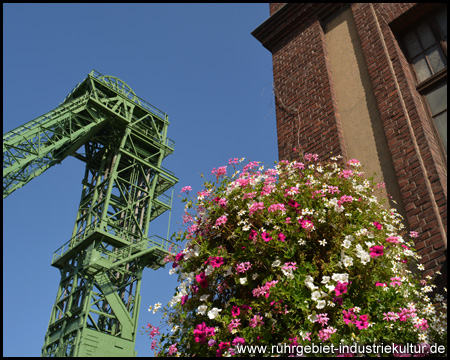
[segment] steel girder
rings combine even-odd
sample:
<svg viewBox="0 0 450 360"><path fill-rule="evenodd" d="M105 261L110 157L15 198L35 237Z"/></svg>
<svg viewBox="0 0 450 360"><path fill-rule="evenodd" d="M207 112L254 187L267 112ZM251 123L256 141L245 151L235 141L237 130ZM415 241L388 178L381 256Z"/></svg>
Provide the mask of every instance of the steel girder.
<svg viewBox="0 0 450 360"><path fill-rule="evenodd" d="M141 99L120 79L93 71L73 89L58 108L4 135L3 187L5 197L66 157L71 155L86 163L80 202L74 226L70 240L54 253L52 264L60 270L61 279L42 350L42 356L136 356L134 348L139 310L142 272L145 267L156 269L163 265L163 259L174 246L169 240L148 235L150 222L171 208L171 197L164 193L179 181L172 172L162 167L163 159L173 152L174 142L167 138L168 119L167 115Z"/></svg>

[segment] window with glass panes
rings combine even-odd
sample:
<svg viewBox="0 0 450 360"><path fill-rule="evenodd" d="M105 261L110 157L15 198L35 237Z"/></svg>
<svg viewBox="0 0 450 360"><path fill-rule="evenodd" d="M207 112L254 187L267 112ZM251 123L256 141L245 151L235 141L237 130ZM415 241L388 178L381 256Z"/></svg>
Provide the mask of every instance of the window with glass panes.
<svg viewBox="0 0 450 360"><path fill-rule="evenodd" d="M408 59L415 73L417 84L417 89L422 96L429 109L430 115L434 122L435 127L442 141L443 149L447 154L447 7L437 12L427 15L412 27L402 34L401 40Z"/></svg>

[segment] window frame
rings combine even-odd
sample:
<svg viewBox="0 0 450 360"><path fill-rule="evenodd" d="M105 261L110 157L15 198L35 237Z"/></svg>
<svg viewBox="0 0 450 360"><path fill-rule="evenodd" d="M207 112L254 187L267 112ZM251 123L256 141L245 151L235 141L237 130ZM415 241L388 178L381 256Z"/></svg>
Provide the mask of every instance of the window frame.
<svg viewBox="0 0 450 360"><path fill-rule="evenodd" d="M404 41L404 37L413 30L418 28L421 24L426 23L430 28L435 38L440 49L443 53L447 62L447 44L436 20L436 14L442 11L447 11L447 5L437 8L421 17L416 19L413 24L410 24L400 31L397 32L397 38L401 49L407 61L415 82L415 87L421 99L429 119L434 136L437 140L438 146L442 156L445 161L445 165L447 168L447 153L443 144L443 140L440 135L432 115L432 111L426 98L426 94L427 94L442 84L447 82L447 70L448 64L443 68L423 81L419 81L417 73Z"/></svg>

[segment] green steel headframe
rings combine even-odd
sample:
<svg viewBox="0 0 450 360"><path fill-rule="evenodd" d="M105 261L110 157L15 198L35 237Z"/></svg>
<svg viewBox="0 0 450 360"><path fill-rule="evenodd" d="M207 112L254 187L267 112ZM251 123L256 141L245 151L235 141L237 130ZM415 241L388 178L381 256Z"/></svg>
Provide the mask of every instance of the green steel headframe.
<svg viewBox="0 0 450 360"><path fill-rule="evenodd" d="M4 198L68 156L73 156L86 163L80 202L71 238L53 254L52 265L60 270L61 278L42 351L42 356L136 356L134 348L138 321L142 272L145 267L156 269L163 266L163 258L176 246L168 240L148 233L150 222L172 208L173 188L178 180L172 172L162 167L162 160L174 151L174 142L167 137L168 119L167 115L138 97L126 83L113 76L103 76L94 70L72 90L59 107L12 131L3 135L3 194ZM165 194L172 187L172 195Z"/></svg>

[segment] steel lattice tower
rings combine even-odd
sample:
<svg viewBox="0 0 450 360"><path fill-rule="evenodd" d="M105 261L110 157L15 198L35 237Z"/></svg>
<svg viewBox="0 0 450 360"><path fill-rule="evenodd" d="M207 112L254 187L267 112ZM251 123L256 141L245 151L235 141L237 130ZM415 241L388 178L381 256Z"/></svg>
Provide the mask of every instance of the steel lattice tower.
<svg viewBox="0 0 450 360"><path fill-rule="evenodd" d="M140 288L143 269L147 267L156 269L163 265L163 260L172 245L167 239L149 235L149 223L167 210L171 211L172 197L164 194L179 181L173 173L162 167L162 160L174 151L174 142L167 137L168 119L167 115L141 99L120 79L93 71L77 85L58 108L4 135L3 142L3 193L4 198L53 165L70 155L86 163L80 202L71 239L53 254L52 265L60 270L61 278L42 350L42 356L135 356L135 343L140 303Z"/></svg>

